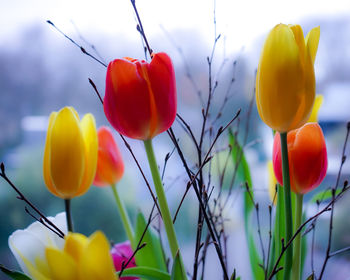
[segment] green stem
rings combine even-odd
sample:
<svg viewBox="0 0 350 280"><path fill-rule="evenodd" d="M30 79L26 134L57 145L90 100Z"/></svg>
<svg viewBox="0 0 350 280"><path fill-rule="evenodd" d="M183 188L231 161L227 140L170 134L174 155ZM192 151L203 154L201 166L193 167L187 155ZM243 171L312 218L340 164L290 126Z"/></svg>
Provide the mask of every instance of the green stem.
<svg viewBox="0 0 350 280"><path fill-rule="evenodd" d="M71 213L71 209L70 204L71 200L70 199L66 199L64 200L65 202L66 217L68 232L72 232L74 231L73 226L73 222Z"/></svg>
<svg viewBox="0 0 350 280"><path fill-rule="evenodd" d="M175 231L170 212L166 198L158 168L157 163L155 157L151 139L144 141L144 144L148 159L156 192L161 213L169 244L173 259L175 259L178 252L179 254L181 266L184 267L181 255L179 249L178 243ZM182 279L187 279L185 272Z"/></svg>
<svg viewBox="0 0 350 280"><path fill-rule="evenodd" d="M298 280L296 279L301 279L301 233L299 233L296 237L294 241L294 254L292 270L292 278ZM303 194L297 194L296 197L296 210L295 215L296 213L295 222L295 230L296 230L300 227L302 220L303 197Z"/></svg>
<svg viewBox="0 0 350 280"><path fill-rule="evenodd" d="M131 243L132 245L134 242L134 234L128 214L124 205L119 195L115 184L112 184L111 187L113 193L122 221L127 236Z"/></svg>
<svg viewBox="0 0 350 280"><path fill-rule="evenodd" d="M285 244L287 244L292 237L293 227L292 213L291 198L290 177L289 172L288 151L287 144L287 132L285 132L280 134L281 140L282 167L283 173L283 186L284 190L285 208L285 215L286 231ZM286 251L286 254L284 268L284 280L290 280L290 273L292 264L293 252L293 247L289 246Z"/></svg>

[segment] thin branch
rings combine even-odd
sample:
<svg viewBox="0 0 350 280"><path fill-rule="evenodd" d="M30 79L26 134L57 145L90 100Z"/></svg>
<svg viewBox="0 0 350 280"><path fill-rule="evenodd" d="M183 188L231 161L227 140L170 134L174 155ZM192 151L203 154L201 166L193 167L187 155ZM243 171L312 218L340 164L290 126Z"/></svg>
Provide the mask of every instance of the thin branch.
<svg viewBox="0 0 350 280"><path fill-rule="evenodd" d="M350 246L346 247L342 249L336 251L329 254L329 257L333 257L339 254L350 251Z"/></svg>
<svg viewBox="0 0 350 280"><path fill-rule="evenodd" d="M90 84L93 88L99 99L102 105L103 105L103 100L94 82L89 78L88 79Z"/></svg>
<svg viewBox="0 0 350 280"><path fill-rule="evenodd" d="M152 59L153 55L153 50L151 49L146 36L145 33L140 17L136 6L135 0L130 0L131 3L134 9L137 19L138 22L137 29L139 31L143 38L150 56Z"/></svg>
<svg viewBox="0 0 350 280"><path fill-rule="evenodd" d="M281 268L278 268L278 265L287 248L290 246L298 234L300 234L304 227L325 212L331 211L331 207L336 201L340 199L346 191L350 189L349 185L348 187L343 188L341 192L337 195L320 211L313 216L308 219L297 229L292 237L288 242L286 246L284 246L284 241L283 239L283 244L281 252L277 259L272 271L268 279L269 280L271 280L273 277Z"/></svg>
<svg viewBox="0 0 350 280"><path fill-rule="evenodd" d="M60 33L66 38L70 41L76 46L79 48L80 48L81 52L95 60L97 62L105 67L107 67L107 64L106 64L99 59L97 58L93 55L85 50L85 48L77 43L71 38L68 36L55 25L52 21L48 20L46 22L52 26Z"/></svg>
<svg viewBox="0 0 350 280"><path fill-rule="evenodd" d="M329 228L328 244L327 247L326 254L322 267L319 278L319 280L321 280L323 276L325 269L325 268L330 257L331 246L332 242L333 225L334 209L334 199L339 182L343 166L346 160L346 155L345 155L347 143L348 141L350 129L350 122L348 122L347 125L347 130L344 145L343 144L342 156L340 165L336 181L336 185L335 186L332 190L332 198L331 210L331 214Z"/></svg>
<svg viewBox="0 0 350 280"><path fill-rule="evenodd" d="M92 44L86 40L84 36L81 33L76 25L72 19L71 22L77 33L80 39L92 49L102 62L106 63L97 49L94 44Z"/></svg>
<svg viewBox="0 0 350 280"><path fill-rule="evenodd" d="M174 147L171 152L166 154L164 161L164 163L161 177L163 181L163 179L165 174L165 171L168 161L174 152L175 151L175 147Z"/></svg>
<svg viewBox="0 0 350 280"><path fill-rule="evenodd" d="M152 208L151 212L149 216L148 221L142 234L139 240L135 250L134 252L127 262L122 264L122 267L119 273L119 276L120 278L124 270L132 260L137 252L139 251L147 245L146 243L141 244L146 233L152 221L152 217L154 209L155 204Z"/></svg>
<svg viewBox="0 0 350 280"><path fill-rule="evenodd" d="M174 46L180 55L182 59L185 69L185 76L187 77L191 84L195 93L196 93L198 97L202 107L204 107L204 101L202 95L202 93L195 81L191 73L189 65L181 47L177 45L177 44L166 29L161 25L160 27L168 38L169 40Z"/></svg>
<svg viewBox="0 0 350 280"><path fill-rule="evenodd" d="M214 139L204 159L203 164L199 168L199 169L193 178L189 171L186 161L178 144L171 128L169 130L173 137L171 138L177 149L179 155L188 173L191 180L190 184L194 186L194 189L202 211L209 231L214 242L214 245L222 267L224 274L225 279L229 279L226 268L221 249L218 244L210 221L207 214L200 194L196 184L194 184L197 177L206 163L211 151L217 140L220 136L232 123L239 116L240 110L238 110L235 116L231 120L225 127L220 127L215 138Z"/></svg>
<svg viewBox="0 0 350 280"><path fill-rule="evenodd" d="M138 161L132 150L130 145L126 140L123 135L119 133L119 134L123 141L125 145L131 154L142 176L152 197L155 204L157 208L159 214L161 215L161 212L159 206L157 202L157 199L153 192L149 183Z"/></svg>
<svg viewBox="0 0 350 280"><path fill-rule="evenodd" d="M41 213L41 211L30 202L12 182L7 176L5 172L5 166L3 162L0 165L1 173L0 171L0 176L16 191L19 196L17 198L23 201L38 214L45 223L51 226L54 230L53 232L57 234L59 237L64 238L65 234L52 222L48 219L47 219L45 215ZM35 218L36 220L40 221L40 219ZM50 227L47 228L51 229Z"/></svg>

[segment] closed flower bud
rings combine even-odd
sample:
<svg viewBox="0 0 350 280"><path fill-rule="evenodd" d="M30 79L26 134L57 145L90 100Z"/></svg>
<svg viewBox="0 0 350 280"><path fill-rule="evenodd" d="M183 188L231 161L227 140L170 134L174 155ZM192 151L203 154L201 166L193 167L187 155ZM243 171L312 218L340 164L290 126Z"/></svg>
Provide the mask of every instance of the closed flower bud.
<svg viewBox="0 0 350 280"><path fill-rule="evenodd" d="M324 136L321 127L316 123L308 123L298 129L290 131L287 135L288 150L289 170L290 174L291 190L296 193L304 194L309 192L320 185L326 174L327 168L327 151ZM273 165L275 174L278 181L283 186L281 153L280 134L276 133L275 135L273 149Z"/></svg>
<svg viewBox="0 0 350 280"><path fill-rule="evenodd" d="M114 265L116 271L120 271L122 268L123 264L126 265L126 264L132 256L133 255L133 251L131 247L130 241L126 241L126 242L116 244L112 247L111 252L112 257ZM134 256L125 268L129 268L137 266L136 265ZM120 280L135 280L140 278L134 277L120 277Z"/></svg>
<svg viewBox="0 0 350 280"><path fill-rule="evenodd" d="M143 60L138 60L129 58L117 59L109 63L107 71L105 96L103 105L105 114L111 125L121 134L134 139L146 140L151 139L155 136L168 129L172 124L175 118L177 105L175 77L173 65L168 55L164 53L156 53L153 57L150 63Z"/></svg>
<svg viewBox="0 0 350 280"><path fill-rule="evenodd" d="M84 194L89 188L95 175L97 160L97 150L98 148L97 135L95 124L95 120L92 114L86 114L81 121L76 111L71 107L65 107L58 112L54 112L50 115L44 154L43 166L44 180L46 185L50 192L59 197L65 199L69 199Z"/></svg>
<svg viewBox="0 0 350 280"><path fill-rule="evenodd" d="M319 27L312 29L304 40L303 31L299 25L289 25L279 24L272 29L267 38L263 47L259 63L256 81L256 101L259 114L263 121L274 130L281 132L286 132L300 127L308 121L315 98L315 84L314 63L318 46L320 31Z"/></svg>
<svg viewBox="0 0 350 280"><path fill-rule="evenodd" d="M99 128L97 133L98 137L98 156L96 174L94 179L93 184L100 187L107 186L117 183L122 177L124 172L124 164L120 152L110 129L104 126Z"/></svg>

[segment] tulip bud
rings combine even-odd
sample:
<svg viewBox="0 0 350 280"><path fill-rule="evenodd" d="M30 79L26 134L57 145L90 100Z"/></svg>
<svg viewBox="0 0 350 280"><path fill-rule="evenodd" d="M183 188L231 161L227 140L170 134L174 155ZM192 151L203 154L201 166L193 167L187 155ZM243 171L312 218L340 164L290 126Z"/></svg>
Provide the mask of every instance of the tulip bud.
<svg viewBox="0 0 350 280"><path fill-rule="evenodd" d="M87 191L91 184L95 174L97 161L97 149L98 147L95 120L92 114L86 114L80 122L79 116L73 107L65 107L58 112L54 112L50 115L44 154L43 165L43 173L45 183L50 192L59 197L65 199L69 199L83 194Z"/></svg>
<svg viewBox="0 0 350 280"><path fill-rule="evenodd" d="M273 129L280 132L286 132L301 127L309 118L315 97L315 86L314 63L319 41L320 31L319 27L312 29L304 40L303 31L299 25L289 25L279 24L272 29L267 38L263 47L258 68L256 83L256 101L259 114L262 120Z"/></svg>
<svg viewBox="0 0 350 280"><path fill-rule="evenodd" d="M319 185L325 177L327 169L327 151L324 136L321 127L316 123L308 123L298 129L292 130L287 134L288 154L291 189L294 193L304 194L311 191ZM275 134L273 149L273 166L277 181L283 186L281 150L280 133Z"/></svg>
<svg viewBox="0 0 350 280"><path fill-rule="evenodd" d="M95 178L93 182L94 185L99 187L111 185L116 183L122 178L124 171L124 164L120 152L110 129L104 126L99 128L97 133L98 137L98 156L96 173Z"/></svg>
<svg viewBox="0 0 350 280"><path fill-rule="evenodd" d="M172 124L175 118L177 105L175 77L173 65L168 55L164 53L158 53L153 56L151 63L142 60L138 60L129 58L117 59L109 63L107 71L106 82L106 87L104 101L104 111L107 118L111 125L121 134L134 139L146 140L151 139L155 136L168 129Z"/></svg>
<svg viewBox="0 0 350 280"><path fill-rule="evenodd" d="M131 247L130 241L126 241L126 242L116 244L112 247L111 252L112 257L116 271L120 271L122 269L123 261L125 265L129 260L132 255L133 255L133 251ZM135 267L136 265L135 260L133 257L132 259L127 266L127 268ZM139 278L131 277L121 277L120 280L134 280Z"/></svg>

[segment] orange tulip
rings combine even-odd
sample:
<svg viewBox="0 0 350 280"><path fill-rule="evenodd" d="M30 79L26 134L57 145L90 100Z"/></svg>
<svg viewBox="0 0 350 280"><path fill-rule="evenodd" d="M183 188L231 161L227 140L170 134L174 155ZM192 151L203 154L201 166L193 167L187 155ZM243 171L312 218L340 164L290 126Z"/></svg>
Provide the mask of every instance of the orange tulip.
<svg viewBox="0 0 350 280"><path fill-rule="evenodd" d="M175 77L173 65L168 55L164 53L156 53L153 57L150 63L143 60L131 59L132 58L117 59L109 63L107 71L106 82L106 87L104 101L104 111L108 120L115 129L121 134L134 139L146 140L151 139L155 136L168 129L172 124L175 118L177 105Z"/></svg>
<svg viewBox="0 0 350 280"><path fill-rule="evenodd" d="M104 126L103 126L98 129L97 135L98 137L98 156L96 174L94 179L93 184L100 187L114 184L118 182L122 178L124 171L124 164L120 152L110 129Z"/></svg>
<svg viewBox="0 0 350 280"><path fill-rule="evenodd" d="M301 128L290 131L287 136L289 166L291 186L292 191L296 193L303 194L309 192L318 186L325 177L327 169L327 153L324 136L321 127L316 123L308 123L301 127ZM283 186L281 150L280 135L277 131L275 135L273 149L273 165L275 174L278 182Z"/></svg>

